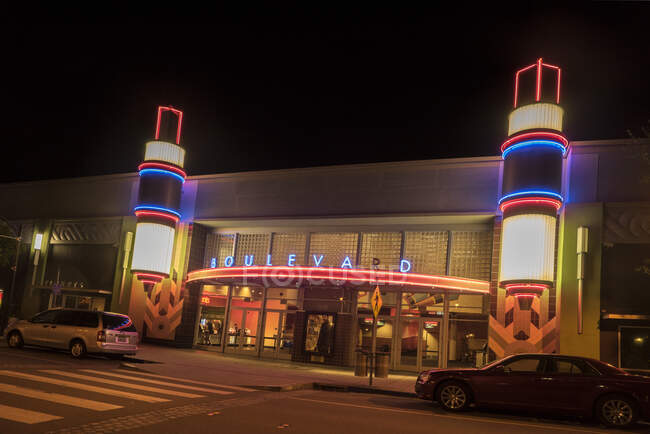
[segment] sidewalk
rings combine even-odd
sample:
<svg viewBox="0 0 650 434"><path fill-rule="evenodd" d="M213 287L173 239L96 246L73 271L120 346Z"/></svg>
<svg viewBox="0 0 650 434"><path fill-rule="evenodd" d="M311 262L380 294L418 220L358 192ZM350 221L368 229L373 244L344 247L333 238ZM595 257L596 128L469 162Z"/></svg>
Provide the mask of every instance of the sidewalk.
<svg viewBox="0 0 650 434"><path fill-rule="evenodd" d="M283 360L272 360L255 358L250 356L225 354L205 349L180 349L143 343L136 357L146 363L123 363L124 368L137 369L157 374L174 376L183 371L183 378L218 382L222 384L252 387L269 390L294 390L304 388L316 388L410 396L414 396L414 386L417 373L389 373L388 378L373 378L373 388L368 387L368 377L356 377L352 368L300 363Z"/></svg>

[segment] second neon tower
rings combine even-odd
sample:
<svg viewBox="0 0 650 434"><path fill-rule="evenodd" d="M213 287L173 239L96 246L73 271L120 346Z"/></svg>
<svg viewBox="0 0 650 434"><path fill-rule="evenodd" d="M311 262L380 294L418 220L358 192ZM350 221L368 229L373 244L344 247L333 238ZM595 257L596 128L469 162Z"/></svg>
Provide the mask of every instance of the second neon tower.
<svg viewBox="0 0 650 434"><path fill-rule="evenodd" d="M557 214L563 203L562 190L563 161L567 153L569 142L562 132L563 110L559 105L561 71L559 67L544 63L540 57L537 62L516 72L515 83L514 109L509 116L508 137L501 147L504 163L502 189L499 207L503 214L499 286L505 289L508 296L513 296L517 299L520 311L528 311L535 299L554 285ZM552 86L548 86L549 80L544 81L547 86L542 87L543 71L550 71L546 79L556 79ZM520 86L527 77L530 92L520 94ZM521 106L520 100L528 100Z"/></svg>
<svg viewBox="0 0 650 434"><path fill-rule="evenodd" d="M180 205L182 188L186 175L183 169L185 156L185 151L180 145L181 130L183 113L173 107L158 107L155 140L147 142L144 161L139 167L140 179L138 201L134 211L137 219L136 235L131 269L148 291L163 279L169 277L174 245L176 225L181 218Z"/></svg>

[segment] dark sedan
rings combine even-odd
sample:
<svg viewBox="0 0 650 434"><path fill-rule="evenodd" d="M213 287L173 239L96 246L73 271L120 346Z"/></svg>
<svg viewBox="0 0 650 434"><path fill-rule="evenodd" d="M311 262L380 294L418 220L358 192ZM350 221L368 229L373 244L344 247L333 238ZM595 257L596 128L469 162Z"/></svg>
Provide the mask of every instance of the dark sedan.
<svg viewBox="0 0 650 434"><path fill-rule="evenodd" d="M521 354L504 358L479 369L434 369L422 372L417 379L415 390L419 398L436 401L447 411L463 411L471 405L512 409L524 409L542 412L566 413L588 418L595 416L603 423L609 426L624 427L633 425L637 420L650 418L650 378L629 374L624 371L603 362L588 358L550 354Z"/></svg>

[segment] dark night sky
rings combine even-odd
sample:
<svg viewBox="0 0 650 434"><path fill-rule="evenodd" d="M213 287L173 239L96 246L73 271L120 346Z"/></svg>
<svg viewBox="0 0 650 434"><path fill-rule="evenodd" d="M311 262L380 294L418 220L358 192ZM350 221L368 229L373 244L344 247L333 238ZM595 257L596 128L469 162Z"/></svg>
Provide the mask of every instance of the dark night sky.
<svg viewBox="0 0 650 434"><path fill-rule="evenodd" d="M566 112L565 132L573 140L623 138L628 127L638 134L650 116L650 4L614 3L579 4L571 9L543 9L541 4L525 9L520 3L502 10L476 9L468 2L463 10L327 9L311 10L273 9L162 11L158 16L122 15L112 10L85 16L12 15L3 33L5 79L2 93L5 131L2 182L133 172L143 157L144 143L153 136L157 104L170 104L185 111L182 143L189 153L186 165L189 175L351 163L495 155L506 133L507 115L511 109L514 71L540 57L563 68L562 102Z"/></svg>

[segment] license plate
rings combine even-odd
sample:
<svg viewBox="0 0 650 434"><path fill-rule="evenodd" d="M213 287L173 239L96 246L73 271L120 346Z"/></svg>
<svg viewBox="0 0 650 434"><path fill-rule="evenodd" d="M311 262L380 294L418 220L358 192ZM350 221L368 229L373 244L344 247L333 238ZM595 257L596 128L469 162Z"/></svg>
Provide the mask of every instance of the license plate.
<svg viewBox="0 0 650 434"><path fill-rule="evenodd" d="M129 340L128 337L117 336L117 342L120 343L128 343Z"/></svg>

